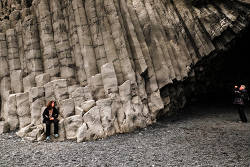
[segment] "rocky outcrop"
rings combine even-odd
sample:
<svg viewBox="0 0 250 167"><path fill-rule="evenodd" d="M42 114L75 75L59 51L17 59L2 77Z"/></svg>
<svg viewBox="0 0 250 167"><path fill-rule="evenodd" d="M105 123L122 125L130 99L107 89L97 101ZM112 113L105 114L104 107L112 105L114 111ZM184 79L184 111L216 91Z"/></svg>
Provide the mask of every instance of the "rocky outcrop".
<svg viewBox="0 0 250 167"><path fill-rule="evenodd" d="M130 132L137 128L145 127L155 122L157 117L179 110L185 106L187 100L186 89L193 91L195 87L188 87L182 82L188 79L194 83L197 76L196 69L197 64L208 57L213 56L226 50L233 40L245 30L249 28L250 12L249 2L240 0L230 1L217 1L151 0L71 0L39 0L27 1L1 0L0 5L0 73L1 117L3 121L0 126L3 133L9 130L19 130L17 134L30 140L43 140L45 128L41 120L41 115L46 104L51 100L56 100L60 112L59 121L60 138L54 140L61 141L67 139L80 141L93 140L110 136L116 133Z"/></svg>

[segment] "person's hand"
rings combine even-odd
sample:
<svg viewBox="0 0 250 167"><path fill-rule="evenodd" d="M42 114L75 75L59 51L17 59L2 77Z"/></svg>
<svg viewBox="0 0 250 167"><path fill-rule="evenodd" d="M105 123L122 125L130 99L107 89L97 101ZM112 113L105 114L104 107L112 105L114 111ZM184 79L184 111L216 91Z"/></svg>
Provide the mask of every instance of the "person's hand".
<svg viewBox="0 0 250 167"><path fill-rule="evenodd" d="M50 120L54 120L53 116L52 118L51 116Z"/></svg>

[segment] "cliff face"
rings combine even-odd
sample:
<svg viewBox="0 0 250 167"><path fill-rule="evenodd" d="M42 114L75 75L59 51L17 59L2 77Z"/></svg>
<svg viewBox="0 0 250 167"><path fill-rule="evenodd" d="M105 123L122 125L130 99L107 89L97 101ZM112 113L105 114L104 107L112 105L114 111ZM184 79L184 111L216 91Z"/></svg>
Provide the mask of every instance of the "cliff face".
<svg viewBox="0 0 250 167"><path fill-rule="evenodd" d="M56 100L61 113L60 124L60 140L69 139L76 139L80 141L106 137L118 133L128 132L140 127L144 127L154 122L157 116L182 108L186 102L183 81L188 78L195 78L194 66L206 57L217 54L227 49L231 42L248 27L250 18L250 2L246 0L217 1L187 2L183 0L56 0L1 0L0 5L0 47L1 117L5 120L1 124L1 131L20 129L18 135L33 140L41 140L43 136L43 127L40 116L46 103L51 100ZM176 80L179 84L173 84Z"/></svg>

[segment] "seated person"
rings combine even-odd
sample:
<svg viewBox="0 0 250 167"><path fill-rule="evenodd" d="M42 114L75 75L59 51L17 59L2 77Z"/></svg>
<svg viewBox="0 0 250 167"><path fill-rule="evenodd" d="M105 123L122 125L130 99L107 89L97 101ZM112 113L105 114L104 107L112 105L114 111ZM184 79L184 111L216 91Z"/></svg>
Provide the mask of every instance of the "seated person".
<svg viewBox="0 0 250 167"><path fill-rule="evenodd" d="M54 135L57 139L58 135L59 137L58 132L58 122L59 122L57 118L58 118L59 113L57 109L55 107L55 101L50 101L47 106L43 113L43 123L47 124L46 125L46 140L50 140L50 127L51 123L54 123Z"/></svg>

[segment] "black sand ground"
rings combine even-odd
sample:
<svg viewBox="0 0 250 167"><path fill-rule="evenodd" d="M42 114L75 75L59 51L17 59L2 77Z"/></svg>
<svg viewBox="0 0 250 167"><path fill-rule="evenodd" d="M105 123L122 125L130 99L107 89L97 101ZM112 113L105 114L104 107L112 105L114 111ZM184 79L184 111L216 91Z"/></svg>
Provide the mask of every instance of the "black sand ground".
<svg viewBox="0 0 250 167"><path fill-rule="evenodd" d="M186 111L178 116L159 121L154 125L144 129L128 134L122 134L110 137L110 138L93 142L76 143L71 141L56 143L36 142L32 143L19 138L14 134L8 134L0 135L0 166L15 166L19 167L24 166L65 166L69 167L80 166L170 166L216 166L220 167L227 166L233 166L246 167L250 166L250 123L238 123L239 119L236 111L231 106L219 105L211 107L208 105L195 105L186 109ZM248 107L248 118L250 121L250 110Z"/></svg>

